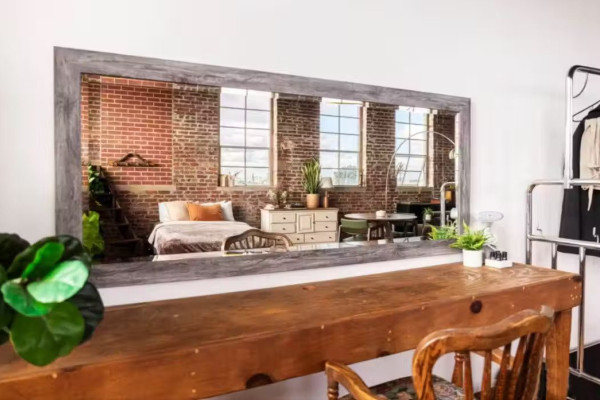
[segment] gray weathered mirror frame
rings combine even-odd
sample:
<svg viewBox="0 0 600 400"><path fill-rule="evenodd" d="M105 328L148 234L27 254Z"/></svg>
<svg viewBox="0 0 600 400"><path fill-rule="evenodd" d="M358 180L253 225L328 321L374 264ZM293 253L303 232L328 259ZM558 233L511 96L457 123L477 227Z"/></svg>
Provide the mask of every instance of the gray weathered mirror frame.
<svg viewBox="0 0 600 400"><path fill-rule="evenodd" d="M56 213L56 233L81 237L81 134L80 107L81 77L83 73L193 84L234 87L311 96L345 98L434 109L442 109L456 112L459 130L456 145L460 155L456 158L457 205L461 219L468 222L470 206L470 98L337 81L168 60L56 47L54 51L54 68ZM404 258L453 253L445 243L422 242L418 243L381 245L379 249L358 247L350 251L320 250L263 256L252 256L243 262L240 258L209 258L154 262L150 261L100 265L95 267L93 275L100 286L125 286L139 284L234 276L390 260ZM176 268L165 272L165 263ZM118 279L129 279L125 283Z"/></svg>

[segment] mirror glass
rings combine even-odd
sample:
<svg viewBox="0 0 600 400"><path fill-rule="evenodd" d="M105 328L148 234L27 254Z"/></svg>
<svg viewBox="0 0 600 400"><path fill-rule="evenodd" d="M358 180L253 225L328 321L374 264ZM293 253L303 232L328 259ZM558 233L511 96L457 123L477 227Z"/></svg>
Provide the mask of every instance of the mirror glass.
<svg viewBox="0 0 600 400"><path fill-rule="evenodd" d="M457 128L455 112L410 107L400 104L383 104L335 97L314 97L288 93L276 93L238 88L220 87L83 74L81 80L81 151L84 241L100 263L122 262L129 260L169 260L191 257L219 257L224 255L290 251L336 248L347 246L374 246L384 243L423 240L434 225L457 218L454 182ZM252 228L285 236L290 242L264 242L251 237L251 245L235 244L226 252L221 249L226 239L243 233ZM239 247L264 247L249 251Z"/></svg>

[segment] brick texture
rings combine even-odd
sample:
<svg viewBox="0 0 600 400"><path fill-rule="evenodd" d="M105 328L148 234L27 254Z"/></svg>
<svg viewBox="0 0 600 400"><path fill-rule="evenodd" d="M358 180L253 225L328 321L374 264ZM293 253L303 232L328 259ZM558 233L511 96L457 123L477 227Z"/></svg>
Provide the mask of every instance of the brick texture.
<svg viewBox="0 0 600 400"><path fill-rule="evenodd" d="M118 198L135 230L140 236L147 236L158 221L158 202L177 200L205 201L232 200L235 218L256 227L260 227L260 209L267 201L265 188L222 188L218 186L219 162L219 88L193 85L123 79L85 75L82 79L81 118L82 128L82 162L102 165L119 188ZM289 190L289 202L303 202L306 197L301 185L300 167L307 159L319 156L319 98L301 96L281 95L277 101L276 174L277 188ZM386 168L395 148L394 129L394 106L372 103L367 111L366 167L365 187L339 188L330 191L330 205L341 209L341 213L373 211L384 207ZM453 179L453 162L446 157L451 147L449 142L433 139L433 182L437 189L442 182ZM394 178L390 177L388 208L396 201L429 201L432 197L432 190L396 189ZM147 159L158 164L159 168L112 167L109 163L134 150ZM439 114L434 118L435 130L454 137L454 114Z"/></svg>

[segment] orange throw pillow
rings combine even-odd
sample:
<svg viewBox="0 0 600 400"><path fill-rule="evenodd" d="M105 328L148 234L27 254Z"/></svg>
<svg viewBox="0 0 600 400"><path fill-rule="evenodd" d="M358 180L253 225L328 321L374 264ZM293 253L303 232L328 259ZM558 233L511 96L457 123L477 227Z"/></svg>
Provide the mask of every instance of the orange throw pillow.
<svg viewBox="0 0 600 400"><path fill-rule="evenodd" d="M188 210L190 219L192 221L223 221L222 208L220 203L212 205L203 205L191 203L185 203Z"/></svg>

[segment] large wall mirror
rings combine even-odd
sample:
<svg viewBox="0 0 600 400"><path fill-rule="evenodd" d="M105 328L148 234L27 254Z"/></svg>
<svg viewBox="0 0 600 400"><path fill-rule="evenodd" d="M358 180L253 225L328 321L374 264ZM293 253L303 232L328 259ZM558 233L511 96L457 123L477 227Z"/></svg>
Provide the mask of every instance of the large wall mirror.
<svg viewBox="0 0 600 400"><path fill-rule="evenodd" d="M429 226L469 219L469 99L459 97L244 70L61 48L55 49L55 75L57 190L57 233L73 234L97 242L95 276L100 286L117 286L332 266L448 252L447 244L426 240ZM254 228L272 235L244 237L244 233ZM312 173L317 188L307 188ZM263 242L266 248L248 250Z"/></svg>

